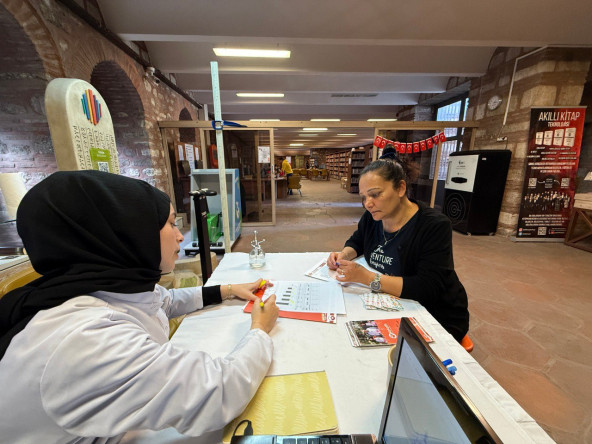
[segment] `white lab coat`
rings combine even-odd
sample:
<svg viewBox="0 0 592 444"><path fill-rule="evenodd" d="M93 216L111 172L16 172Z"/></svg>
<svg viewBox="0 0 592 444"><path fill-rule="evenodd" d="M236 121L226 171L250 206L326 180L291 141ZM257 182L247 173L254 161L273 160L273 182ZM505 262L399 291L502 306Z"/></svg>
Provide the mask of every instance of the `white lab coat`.
<svg viewBox="0 0 592 444"><path fill-rule="evenodd" d="M242 412L256 391L271 364L273 347L270 337L260 329L249 331L226 358L211 359L206 353L175 348L168 340L169 328L167 319L203 308L201 288L167 290L157 285L153 292L130 294L98 292L72 299L57 307L39 312L12 341L0 363L0 443L89 443L118 442L125 431L140 429L160 429L173 426L181 433L194 436L221 428Z"/></svg>

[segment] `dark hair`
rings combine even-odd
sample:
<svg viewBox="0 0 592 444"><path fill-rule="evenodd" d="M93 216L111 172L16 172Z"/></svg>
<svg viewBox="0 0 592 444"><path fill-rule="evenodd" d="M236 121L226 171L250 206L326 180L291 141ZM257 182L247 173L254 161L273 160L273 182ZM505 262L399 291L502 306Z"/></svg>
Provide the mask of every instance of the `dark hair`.
<svg viewBox="0 0 592 444"><path fill-rule="evenodd" d="M392 159L396 161L400 160L396 150L395 149L392 144L387 144L384 149L379 159Z"/></svg>
<svg viewBox="0 0 592 444"><path fill-rule="evenodd" d="M390 157L384 158L382 155L381 158L366 165L360 174L360 177L368 173L372 172L377 174L385 180L391 182L396 190L399 186L401 181L405 181L408 185L410 180L414 180L417 172L417 165L406 157L398 157L395 153L396 159ZM406 194L408 194L409 187L407 186Z"/></svg>

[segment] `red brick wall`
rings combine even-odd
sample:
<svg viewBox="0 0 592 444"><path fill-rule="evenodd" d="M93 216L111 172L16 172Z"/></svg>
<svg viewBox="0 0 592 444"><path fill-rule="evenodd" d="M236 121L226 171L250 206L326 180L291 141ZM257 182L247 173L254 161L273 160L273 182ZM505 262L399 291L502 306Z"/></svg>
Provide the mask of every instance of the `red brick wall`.
<svg viewBox="0 0 592 444"><path fill-rule="evenodd" d="M0 44L0 172L22 171L26 183L35 184L45 176L47 172L55 171L57 167L49 133L49 128L45 117L44 98L46 83L46 67L35 46L27 37L25 31L14 16L0 6L0 28L2 32L2 44ZM28 23L27 29L40 29L32 16ZM51 45L43 45L47 49L51 49ZM0 210L5 208L0 204Z"/></svg>
<svg viewBox="0 0 592 444"><path fill-rule="evenodd" d="M0 0L0 31L4 37L0 55L0 141L0 172L24 172L28 188L57 169L49 136L43 101L44 90L50 80L57 77L79 78L90 83L93 71L110 66L116 83L113 87L134 98L134 105L116 115L111 111L115 126L120 125L121 133L126 133L125 125L131 125L127 139L117 140L118 151L123 148L122 158L124 162L122 174L143 178L168 193L168 181L160 133L157 122L161 120L177 120L185 107L193 119L197 119L197 109L181 96L162 83L158 85L144 77L143 67L101 35L54 0ZM13 57L15 49L22 57ZM12 64L6 65L6 60L13 60ZM101 62L110 62L100 66Z"/></svg>

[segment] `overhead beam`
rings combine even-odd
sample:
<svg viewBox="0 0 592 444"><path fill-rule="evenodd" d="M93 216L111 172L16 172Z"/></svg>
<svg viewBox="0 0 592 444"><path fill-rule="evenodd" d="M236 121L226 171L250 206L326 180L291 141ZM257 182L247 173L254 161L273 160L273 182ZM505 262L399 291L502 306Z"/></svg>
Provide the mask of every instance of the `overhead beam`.
<svg viewBox="0 0 592 444"><path fill-rule="evenodd" d="M330 122L290 121L268 122L234 121L234 123L245 125L243 128L231 127L228 129L237 130L267 129L282 128L296 128L300 127L315 128L372 128L380 130L439 130L444 127L449 128L479 128L480 125L478 121L405 121L383 122L352 121ZM211 121L158 121L159 128L190 128L213 129Z"/></svg>

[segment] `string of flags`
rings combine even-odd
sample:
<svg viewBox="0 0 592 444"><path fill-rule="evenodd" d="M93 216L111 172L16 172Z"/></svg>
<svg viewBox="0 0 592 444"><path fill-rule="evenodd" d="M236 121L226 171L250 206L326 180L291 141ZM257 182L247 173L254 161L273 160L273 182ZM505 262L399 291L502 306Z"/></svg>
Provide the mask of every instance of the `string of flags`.
<svg viewBox="0 0 592 444"><path fill-rule="evenodd" d="M427 149L431 149L439 143L442 143L446 141L446 137L443 131L427 139L410 143L398 142L387 139L380 136L376 136L373 145L380 149L385 148L387 144L390 144L398 153L405 154L417 153L421 151L425 151Z"/></svg>

